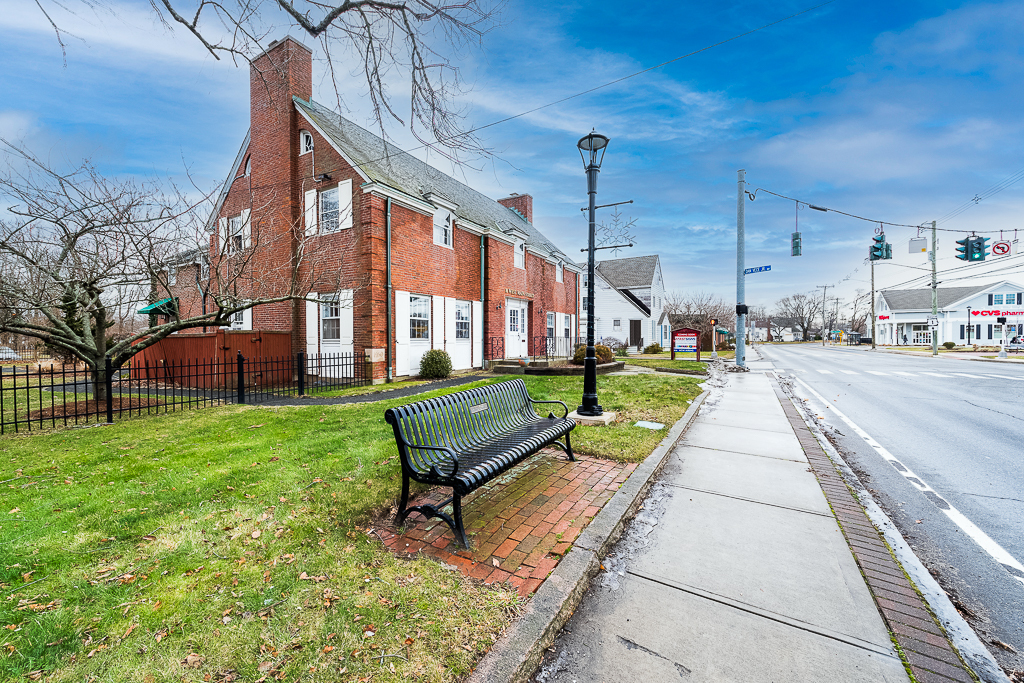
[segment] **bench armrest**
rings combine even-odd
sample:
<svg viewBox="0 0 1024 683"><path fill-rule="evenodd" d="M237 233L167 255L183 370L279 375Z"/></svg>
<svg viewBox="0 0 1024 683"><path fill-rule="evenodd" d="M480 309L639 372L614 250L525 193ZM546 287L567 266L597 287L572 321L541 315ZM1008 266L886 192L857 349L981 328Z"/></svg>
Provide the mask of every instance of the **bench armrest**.
<svg viewBox="0 0 1024 683"><path fill-rule="evenodd" d="M558 404L562 406L564 410L563 418L567 417L568 411L567 405L563 402L559 400L536 400L529 398L530 402L534 404Z"/></svg>
<svg viewBox="0 0 1024 683"><path fill-rule="evenodd" d="M406 448L412 448L424 450L437 451L445 453L451 460L454 466L451 474L446 474L437 469L437 464L431 465L430 471L436 478L442 478L453 477L458 472L459 464L458 455L452 449L445 447L420 445L409 442L404 439L402 441Z"/></svg>

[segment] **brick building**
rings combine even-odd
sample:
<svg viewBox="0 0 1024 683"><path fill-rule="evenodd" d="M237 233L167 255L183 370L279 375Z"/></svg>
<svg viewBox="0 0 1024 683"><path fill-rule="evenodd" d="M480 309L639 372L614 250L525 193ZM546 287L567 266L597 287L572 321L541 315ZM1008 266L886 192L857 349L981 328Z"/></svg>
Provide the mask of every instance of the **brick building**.
<svg viewBox="0 0 1024 683"><path fill-rule="evenodd" d="M532 224L532 196L523 194L494 201L311 100L312 56L309 49L290 37L275 42L251 64L251 124L210 220L210 258L199 257L177 264L174 291L186 316L206 305L194 284L210 269L235 268L238 299L282 297L282 301L260 305L237 315L233 328L291 331L293 351L311 354L349 352L373 362L374 379L417 374L422 353L434 347L449 351L455 369L479 368L485 358L522 357L534 352L544 337L576 337L579 306L578 268ZM307 299L287 299L297 293Z"/></svg>

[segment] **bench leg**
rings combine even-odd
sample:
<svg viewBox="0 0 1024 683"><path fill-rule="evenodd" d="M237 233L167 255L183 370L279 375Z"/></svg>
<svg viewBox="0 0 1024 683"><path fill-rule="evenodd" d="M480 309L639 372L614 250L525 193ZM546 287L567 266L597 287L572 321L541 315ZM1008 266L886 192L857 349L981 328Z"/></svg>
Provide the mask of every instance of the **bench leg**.
<svg viewBox="0 0 1024 683"><path fill-rule="evenodd" d="M551 444L555 445L561 448L567 455L568 461L576 461L571 446L570 435L568 432L565 436L565 442L564 444L560 442L556 441Z"/></svg>
<svg viewBox="0 0 1024 683"><path fill-rule="evenodd" d="M438 517L452 530L456 540L464 548L468 550L469 546L462 519L461 496L453 492L453 497L436 506L426 505L408 507L409 481L407 477L403 477L403 486L402 497L395 520L396 526L401 526L404 520L413 512L418 512L426 518ZM453 506L453 516L449 515L440 510L451 502Z"/></svg>

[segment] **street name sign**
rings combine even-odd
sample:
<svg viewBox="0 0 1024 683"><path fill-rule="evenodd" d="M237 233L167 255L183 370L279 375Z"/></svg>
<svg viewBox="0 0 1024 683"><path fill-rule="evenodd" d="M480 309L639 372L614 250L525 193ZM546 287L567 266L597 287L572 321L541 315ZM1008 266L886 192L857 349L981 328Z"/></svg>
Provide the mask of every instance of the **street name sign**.
<svg viewBox="0 0 1024 683"><path fill-rule="evenodd" d="M745 269L743 274L749 274L759 272L771 271L771 265L766 265L768 266L763 266Z"/></svg>

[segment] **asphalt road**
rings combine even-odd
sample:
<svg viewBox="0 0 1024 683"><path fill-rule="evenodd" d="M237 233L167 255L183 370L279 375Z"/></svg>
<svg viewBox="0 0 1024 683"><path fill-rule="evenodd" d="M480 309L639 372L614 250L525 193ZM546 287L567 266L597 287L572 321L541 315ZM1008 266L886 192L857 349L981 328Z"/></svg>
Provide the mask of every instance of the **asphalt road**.
<svg viewBox="0 0 1024 683"><path fill-rule="evenodd" d="M794 390L833 431L834 442L925 565L943 587L1005 670L1024 670L1024 471L1024 366L930 357L919 358L855 348L803 345L759 345L759 352L780 374L794 377ZM827 401L850 421L821 405Z"/></svg>

